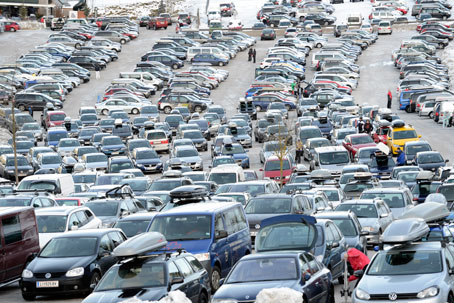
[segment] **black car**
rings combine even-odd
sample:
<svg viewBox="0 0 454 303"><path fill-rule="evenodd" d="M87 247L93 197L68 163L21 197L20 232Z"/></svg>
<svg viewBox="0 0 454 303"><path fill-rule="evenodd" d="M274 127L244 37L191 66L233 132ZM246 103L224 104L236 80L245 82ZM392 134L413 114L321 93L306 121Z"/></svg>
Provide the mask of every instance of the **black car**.
<svg viewBox="0 0 454 303"><path fill-rule="evenodd" d="M19 93L15 95L15 106L22 111L27 110L30 106L34 110L43 110L46 106L47 103L52 103L55 108L59 109L63 108L63 104L60 100L54 99L46 95L41 93L29 92L25 92L23 93Z"/></svg>
<svg viewBox="0 0 454 303"><path fill-rule="evenodd" d="M151 19L151 17L149 16L143 16L145 17L141 17L139 21L139 26L141 27L145 27L149 24L148 23Z"/></svg>
<svg viewBox="0 0 454 303"><path fill-rule="evenodd" d="M113 255L119 255L126 260L112 266L91 294L82 303L89 303L120 302L132 297L146 301L156 301L162 299L171 291L181 291L193 302L208 302L211 289L208 273L197 259L191 254L181 250L177 252L157 250L164 248L167 242L160 233L145 233L129 240L115 250ZM154 244L153 240L161 240L162 243ZM151 251L147 251L147 246L152 247Z"/></svg>
<svg viewBox="0 0 454 303"><path fill-rule="evenodd" d="M273 122L266 119L259 119L257 123L255 128L254 129L254 136L255 142L259 142L260 143L264 142L266 136L265 133L267 127L273 124Z"/></svg>
<svg viewBox="0 0 454 303"><path fill-rule="evenodd" d="M167 55L152 55L148 57L147 56L147 61L156 61L161 63L167 66L172 67L172 69L176 69L181 68L184 66L184 62L181 60L173 56Z"/></svg>
<svg viewBox="0 0 454 303"><path fill-rule="evenodd" d="M261 36L261 40L272 40L276 39L276 33L274 29L268 28L266 28L262 30Z"/></svg>
<svg viewBox="0 0 454 303"><path fill-rule="evenodd" d="M336 17L323 14L310 14L305 17L305 20L312 20L316 23L322 25L329 25L333 24L336 20Z"/></svg>
<svg viewBox="0 0 454 303"><path fill-rule="evenodd" d="M102 61L92 57L78 56L71 56L68 60L68 62L77 64L78 65L87 69L95 70L96 68L103 69L106 67L106 63Z"/></svg>
<svg viewBox="0 0 454 303"><path fill-rule="evenodd" d="M98 229L100 230L73 231L59 235L48 242L35 259L34 259L27 265L22 274L22 278L20 282L22 295L25 300L34 300L36 296L43 295L56 295L76 293L87 293L91 291L90 286L96 285L100 279L109 268L118 261L118 258L112 255L113 249L126 240L126 237L120 229Z"/></svg>

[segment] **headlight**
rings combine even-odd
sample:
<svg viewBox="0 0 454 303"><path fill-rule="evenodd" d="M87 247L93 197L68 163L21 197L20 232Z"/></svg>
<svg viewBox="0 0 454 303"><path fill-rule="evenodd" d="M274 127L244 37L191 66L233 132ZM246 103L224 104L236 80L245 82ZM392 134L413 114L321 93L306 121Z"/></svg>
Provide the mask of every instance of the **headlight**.
<svg viewBox="0 0 454 303"><path fill-rule="evenodd" d="M32 278L33 276L33 272L29 270L25 269L24 269L22 273L22 278Z"/></svg>
<svg viewBox="0 0 454 303"><path fill-rule="evenodd" d="M78 267L73 269L72 269L68 271L67 270L66 277L73 277L82 276L84 273L84 268L82 267Z"/></svg>
<svg viewBox="0 0 454 303"><path fill-rule="evenodd" d="M203 262L201 261L206 261L210 260L210 253L201 253L199 254L195 254L194 256L198 261Z"/></svg>
<svg viewBox="0 0 454 303"><path fill-rule="evenodd" d="M236 303L239 301L232 299L212 299L212 301L210 302L215 303Z"/></svg>
<svg viewBox="0 0 454 303"><path fill-rule="evenodd" d="M111 228L113 226L114 222L103 222L101 226L101 228Z"/></svg>
<svg viewBox="0 0 454 303"><path fill-rule="evenodd" d="M374 232L375 230L375 228L370 226L367 226L363 227L364 230L370 232Z"/></svg>
<svg viewBox="0 0 454 303"><path fill-rule="evenodd" d="M421 299L426 298L433 297L437 296L439 292L439 288L435 286L434 286L427 288L423 290L417 294L417 298Z"/></svg>
<svg viewBox="0 0 454 303"><path fill-rule="evenodd" d="M355 292L356 297L359 299L364 300L368 300L370 299L370 295L366 292L358 288L357 288Z"/></svg>
<svg viewBox="0 0 454 303"><path fill-rule="evenodd" d="M393 146L397 148L401 146L399 145L393 144Z"/></svg>

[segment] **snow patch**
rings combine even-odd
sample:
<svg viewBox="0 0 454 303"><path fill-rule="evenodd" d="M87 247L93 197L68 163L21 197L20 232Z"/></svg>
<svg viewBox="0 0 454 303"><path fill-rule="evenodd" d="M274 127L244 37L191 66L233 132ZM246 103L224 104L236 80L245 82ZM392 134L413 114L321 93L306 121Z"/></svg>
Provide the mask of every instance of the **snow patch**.
<svg viewBox="0 0 454 303"><path fill-rule="evenodd" d="M264 289L260 291L256 298L256 303L283 303L281 302L290 303L303 303L303 298L302 293L292 289L288 288L271 288L269 289Z"/></svg>
<svg viewBox="0 0 454 303"><path fill-rule="evenodd" d="M454 84L454 46L451 44L449 44L441 53L441 57L443 64L447 65L449 69L448 73L450 77L450 83L452 87Z"/></svg>
<svg viewBox="0 0 454 303"><path fill-rule="evenodd" d="M165 297L158 301L143 301L135 297L123 301L123 303L191 303L191 300L187 298L185 294L182 292L178 290L174 291L169 292L167 297Z"/></svg>

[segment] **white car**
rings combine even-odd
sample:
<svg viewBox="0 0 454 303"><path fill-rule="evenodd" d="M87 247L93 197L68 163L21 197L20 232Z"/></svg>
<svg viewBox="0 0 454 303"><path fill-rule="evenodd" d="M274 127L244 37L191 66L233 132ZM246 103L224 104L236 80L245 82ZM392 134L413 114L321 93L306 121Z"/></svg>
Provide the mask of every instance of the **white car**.
<svg viewBox="0 0 454 303"><path fill-rule="evenodd" d="M418 112L419 117L420 116L427 116L432 119L433 117L433 112L436 101L427 101L423 103L421 103Z"/></svg>
<svg viewBox="0 0 454 303"><path fill-rule="evenodd" d="M156 129L154 130L150 130L145 132L145 136L144 136L150 143L155 150L156 151L162 151L169 152L170 145L169 142L166 132L162 130L158 130Z"/></svg>
<svg viewBox="0 0 454 303"><path fill-rule="evenodd" d="M61 207L36 209L36 217L38 226L40 247L42 248L48 241L62 233L77 230L96 229L101 227L102 221L98 218L95 215L89 208L80 206L63 206Z"/></svg>
<svg viewBox="0 0 454 303"><path fill-rule="evenodd" d="M392 34L392 25L390 21L380 21L378 25L378 34Z"/></svg>
<svg viewBox="0 0 454 303"><path fill-rule="evenodd" d="M360 30L363 30L369 33L373 33L374 31L374 27L370 24L366 23L368 24L362 24L360 28Z"/></svg>
<svg viewBox="0 0 454 303"><path fill-rule="evenodd" d="M150 104L140 103L133 103L129 102L119 99L110 99L103 102L95 105L96 110L98 114L107 115L108 115L110 110L122 110L128 113L134 114L135 115L139 114L142 107Z"/></svg>
<svg viewBox="0 0 454 303"><path fill-rule="evenodd" d="M232 20L229 22L228 29L233 30L237 30L242 29L244 25L243 24L241 21L242 20Z"/></svg>

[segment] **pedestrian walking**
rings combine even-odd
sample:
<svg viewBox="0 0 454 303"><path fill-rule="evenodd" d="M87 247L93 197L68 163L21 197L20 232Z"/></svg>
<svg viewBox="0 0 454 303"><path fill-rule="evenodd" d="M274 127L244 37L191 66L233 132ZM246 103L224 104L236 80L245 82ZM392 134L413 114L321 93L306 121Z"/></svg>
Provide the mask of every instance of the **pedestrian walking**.
<svg viewBox="0 0 454 303"><path fill-rule="evenodd" d="M397 150L398 157L397 158L397 166L404 166L406 164L405 155L405 154L401 148L399 147Z"/></svg>
<svg viewBox="0 0 454 303"><path fill-rule="evenodd" d="M373 127L371 123L370 124L370 120L368 120L365 122L364 129L363 127L364 132L370 135L373 129Z"/></svg>
<svg viewBox="0 0 454 303"><path fill-rule="evenodd" d="M253 52L252 48L250 48L248 52L248 61L251 61L252 60Z"/></svg>
<svg viewBox="0 0 454 303"><path fill-rule="evenodd" d="M363 117L360 117L359 121L358 121L356 126L358 130L358 133L362 133L364 132L364 128L365 124L363 120Z"/></svg>
<svg viewBox="0 0 454 303"><path fill-rule="evenodd" d="M391 109L392 101L392 94L390 90L388 90L387 97L387 108L390 109Z"/></svg>
<svg viewBox="0 0 454 303"><path fill-rule="evenodd" d="M299 79L298 78L296 85L296 93L298 97L300 96L301 92L301 83Z"/></svg>
<svg viewBox="0 0 454 303"><path fill-rule="evenodd" d="M100 78L100 69L99 65L95 65L95 74L96 80L99 80Z"/></svg>
<svg viewBox="0 0 454 303"><path fill-rule="evenodd" d="M34 117L33 116L33 110L31 106L30 105L28 109L30 116Z"/></svg>
<svg viewBox="0 0 454 303"><path fill-rule="evenodd" d="M292 94L295 95L296 83L294 82L292 82L291 85Z"/></svg>
<svg viewBox="0 0 454 303"><path fill-rule="evenodd" d="M175 28L176 34L179 34L180 30L179 24L177 23Z"/></svg>
<svg viewBox="0 0 454 303"><path fill-rule="evenodd" d="M296 144L296 149L295 160L297 164L301 163L301 158L303 151L303 146L302 142L300 138L298 138Z"/></svg>
<svg viewBox="0 0 454 303"><path fill-rule="evenodd" d="M256 63L256 50L254 47L253 51L252 56L253 54L253 63Z"/></svg>

